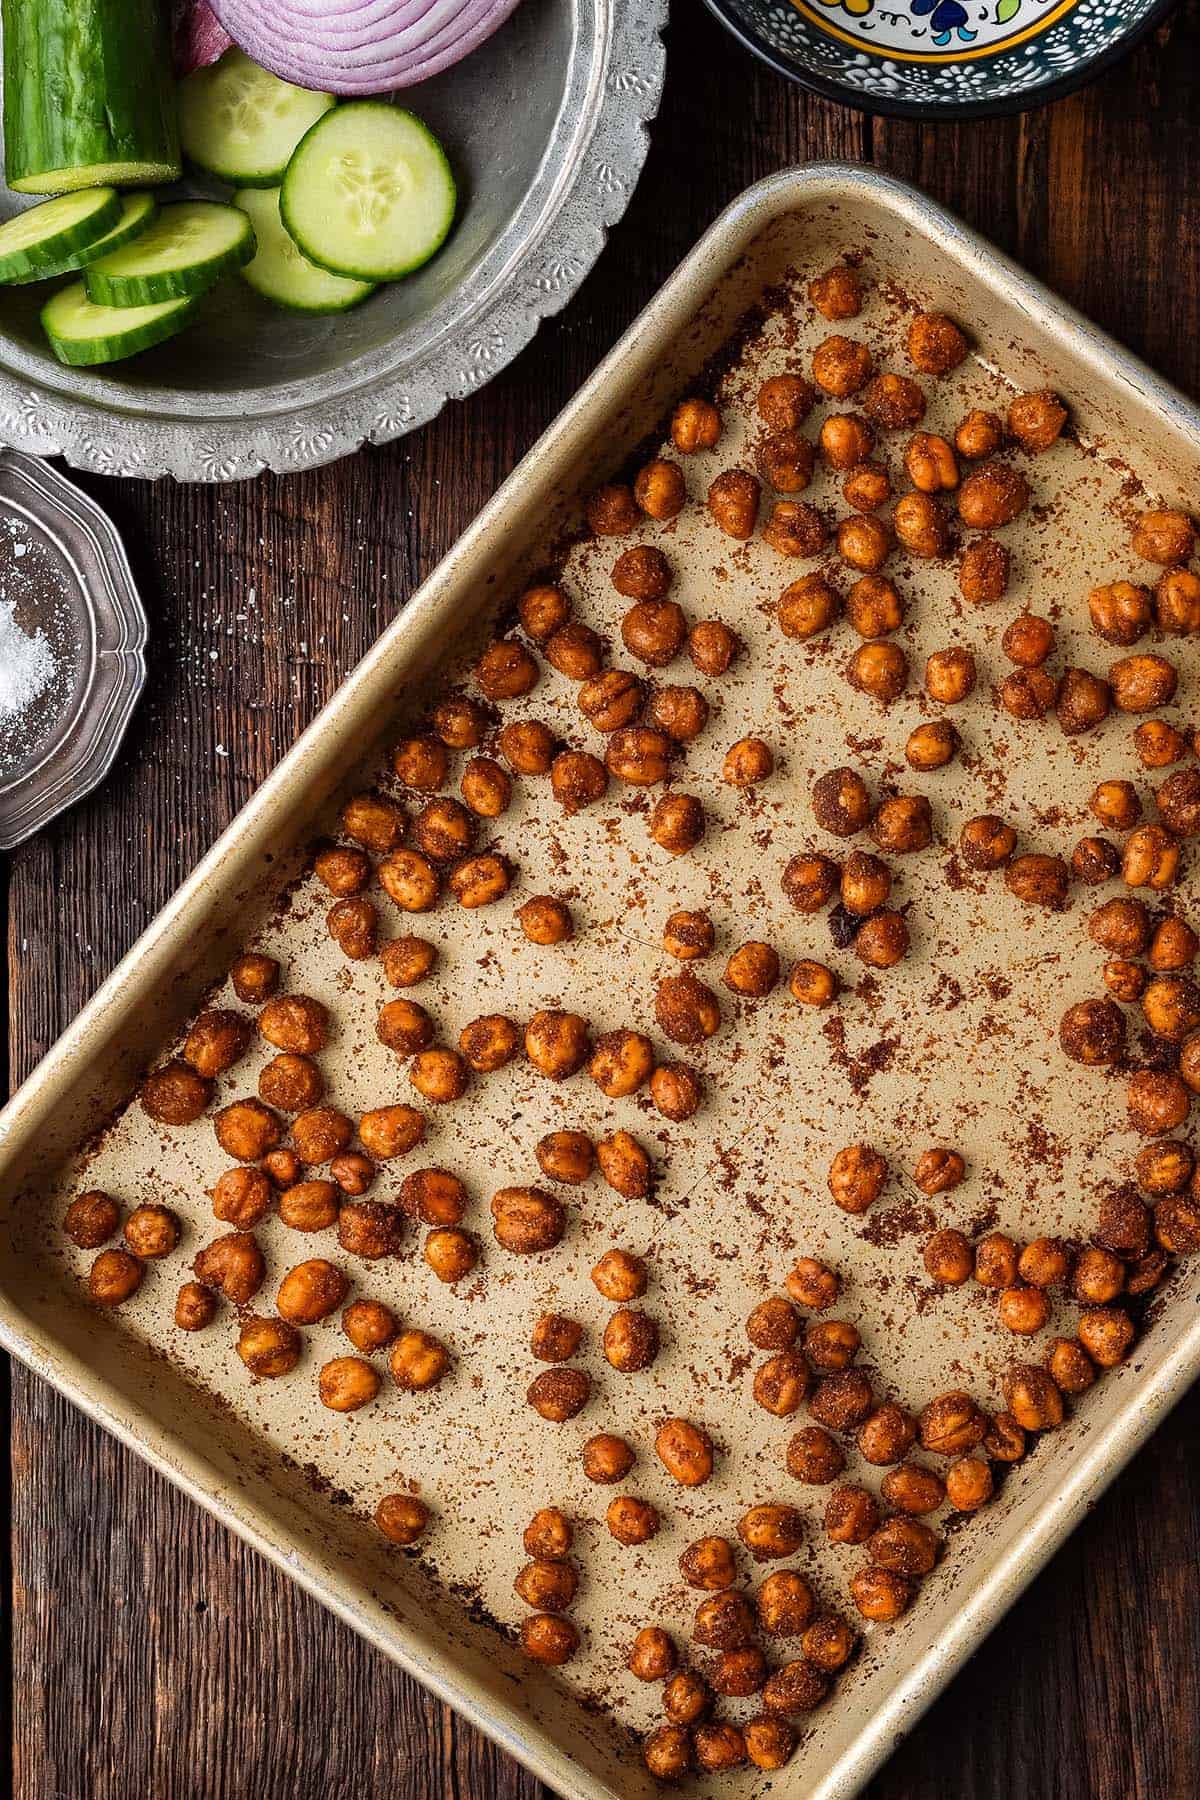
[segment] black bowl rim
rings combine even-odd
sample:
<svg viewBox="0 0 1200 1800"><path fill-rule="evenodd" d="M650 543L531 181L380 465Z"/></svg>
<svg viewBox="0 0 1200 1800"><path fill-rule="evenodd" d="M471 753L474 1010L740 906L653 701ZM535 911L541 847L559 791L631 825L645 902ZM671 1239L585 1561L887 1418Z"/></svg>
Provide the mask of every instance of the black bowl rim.
<svg viewBox="0 0 1200 1800"><path fill-rule="evenodd" d="M893 99L851 88L819 72L795 67L757 36L735 12L729 0L703 0L708 9L745 49L780 75L816 95L872 115L907 119L931 123L1012 116L1036 109L1068 95L1096 79L1130 53L1179 1L1159 0L1127 32L1063 76L1022 94L962 103L933 104Z"/></svg>

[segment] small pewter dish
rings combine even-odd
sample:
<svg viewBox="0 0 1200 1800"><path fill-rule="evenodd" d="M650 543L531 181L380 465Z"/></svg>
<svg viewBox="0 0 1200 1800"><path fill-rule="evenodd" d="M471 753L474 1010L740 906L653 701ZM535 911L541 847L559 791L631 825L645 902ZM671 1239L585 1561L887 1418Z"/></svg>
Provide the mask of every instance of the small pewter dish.
<svg viewBox="0 0 1200 1800"><path fill-rule="evenodd" d="M116 529L96 504L46 464L7 449L0 452L0 642L9 637L10 664L0 677L0 740L0 849L7 850L28 838L105 779L145 682L146 616Z"/></svg>
<svg viewBox="0 0 1200 1800"><path fill-rule="evenodd" d="M575 293L630 200L648 148L647 126L657 109L664 77L667 0L524 0L496 34L457 66L404 92L403 103L429 124L446 148L459 188L459 215L444 249L412 277L382 287L357 309L334 317L302 317L273 306L234 275L221 280L182 334L127 361L93 369L62 367L49 350L37 316L49 290L40 283L0 290L0 442L108 475L219 481L310 468L414 429L490 380L528 344L542 319L561 310ZM2 190L0 216L17 211L21 197Z"/></svg>
<svg viewBox="0 0 1200 1800"><path fill-rule="evenodd" d="M930 121L1013 114L1058 98L1096 77L1126 54L1164 15L1177 0L705 0L710 9L744 46L781 74L824 97L882 114Z"/></svg>

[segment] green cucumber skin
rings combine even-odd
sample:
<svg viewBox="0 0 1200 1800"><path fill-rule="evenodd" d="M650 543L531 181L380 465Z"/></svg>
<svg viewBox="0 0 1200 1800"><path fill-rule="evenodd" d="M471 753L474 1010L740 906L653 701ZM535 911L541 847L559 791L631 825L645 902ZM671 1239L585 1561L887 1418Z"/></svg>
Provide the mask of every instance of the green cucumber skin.
<svg viewBox="0 0 1200 1800"><path fill-rule="evenodd" d="M391 101L357 100L343 103L316 121L296 146L280 185L280 216L285 228L307 259L330 273L375 284L401 279L423 267L442 249L453 228L459 205L457 187L451 166L440 141L414 114L408 114L435 150L444 168L453 201L443 234L426 252L403 266L394 266L385 270L337 264L314 252L301 227L296 226L289 200L290 187L297 177L303 151L309 140L334 116L344 117L352 109L376 108L393 110Z"/></svg>
<svg viewBox="0 0 1200 1800"><path fill-rule="evenodd" d="M181 306L178 312L135 331L128 331L118 337L76 340L58 338L46 322L46 312L52 302L47 302L41 313L42 326L56 359L67 366L89 367L126 359L167 340L182 331L195 317L201 301L199 295L189 304Z"/></svg>
<svg viewBox="0 0 1200 1800"><path fill-rule="evenodd" d="M131 273L115 275L105 271L103 257L82 271L90 300L99 305L126 307L155 304L169 300L198 297L208 291L226 271L242 267L251 260L257 248L255 234L249 218L242 214L245 228L237 242L221 254L176 270L157 270L148 276ZM235 213L240 209L228 208L228 212Z"/></svg>
<svg viewBox="0 0 1200 1800"><path fill-rule="evenodd" d="M109 189L101 204L101 190L92 190L97 199L87 219L80 219L72 227L54 232L47 238L22 250L0 251L0 283L8 284L22 280L39 278L43 271L49 272L57 260L80 251L113 228L120 215L121 201L115 190ZM18 216L22 219L41 219L45 230L44 210L39 205Z"/></svg>
<svg viewBox="0 0 1200 1800"><path fill-rule="evenodd" d="M96 258L135 239L153 220L159 208L149 195L144 197L148 204L135 222L131 221L124 229L119 226L60 262L17 279L10 285L26 285L81 271Z"/></svg>
<svg viewBox="0 0 1200 1800"><path fill-rule="evenodd" d="M51 171L85 170L115 163L165 168L178 177L181 167L173 80L171 76L164 13L157 0L2 0L4 67L4 139L7 183L18 191Z"/></svg>

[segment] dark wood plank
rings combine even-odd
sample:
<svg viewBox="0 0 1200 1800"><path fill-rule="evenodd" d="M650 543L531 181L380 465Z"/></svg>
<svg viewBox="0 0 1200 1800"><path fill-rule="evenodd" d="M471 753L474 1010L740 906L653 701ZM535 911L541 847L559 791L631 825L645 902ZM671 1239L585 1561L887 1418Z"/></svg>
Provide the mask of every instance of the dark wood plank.
<svg viewBox="0 0 1200 1800"><path fill-rule="evenodd" d="M867 159L925 185L1191 392L1200 392L1197 212L1200 146L1190 121L1200 49L1200 2L1190 1L1135 57L1085 94L1025 118L934 130L876 120L808 98L740 56L694 0L678 0L666 96L643 183L583 293L495 383L412 438L314 475L219 490L92 483L127 532L154 618L150 695L107 788L11 860L7 901L13 1082L29 1071L141 928L721 206L758 176L810 156ZM545 1791L22 1370L12 1372L11 1790L22 1800L225 1797L422 1800L533 1800ZM873 1784L871 1800L990 1800L1005 1791L1040 1800L1183 1800L1200 1793L1200 1648L1194 1592L1200 1524L1193 1474L1200 1451L1200 1403L1186 1402Z"/></svg>

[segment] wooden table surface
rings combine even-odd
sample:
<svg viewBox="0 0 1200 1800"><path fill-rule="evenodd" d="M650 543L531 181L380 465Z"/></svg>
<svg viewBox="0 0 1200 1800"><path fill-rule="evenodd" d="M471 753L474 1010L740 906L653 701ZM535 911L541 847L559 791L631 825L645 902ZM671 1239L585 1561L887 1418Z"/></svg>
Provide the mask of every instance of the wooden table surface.
<svg viewBox="0 0 1200 1800"><path fill-rule="evenodd" d="M152 616L149 692L105 788L9 860L4 879L10 988L10 1083L23 1079L293 740L725 202L755 178L810 157L858 158L922 184L1189 393L1200 397L1200 0L1189 0L1123 65L1079 95L1021 118L934 128L877 120L808 97L743 56L695 0L675 0L666 94L637 196L579 297L497 381L414 436L311 474L222 488L88 482L123 528ZM22 1368L10 1371L10 1535L1 1610L12 1794L25 1800L541 1800L545 1790ZM1196 1800L1200 1778L1200 1397L1186 1400L869 1788L875 1800Z"/></svg>

